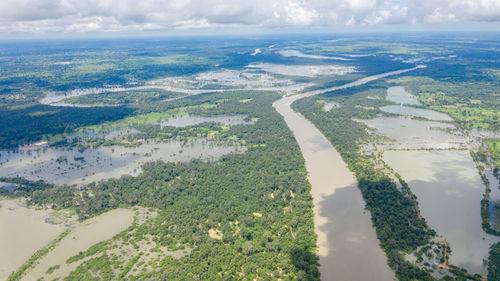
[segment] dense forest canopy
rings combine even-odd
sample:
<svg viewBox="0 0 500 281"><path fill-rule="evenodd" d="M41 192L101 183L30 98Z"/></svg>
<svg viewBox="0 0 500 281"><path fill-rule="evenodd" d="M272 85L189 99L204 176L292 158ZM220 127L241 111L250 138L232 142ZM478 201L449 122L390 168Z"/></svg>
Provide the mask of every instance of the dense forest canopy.
<svg viewBox="0 0 500 281"><path fill-rule="evenodd" d="M368 34L344 36L306 35L267 36L252 38L154 38L103 40L0 42L0 149L11 153L43 140L49 148L84 150L118 146L139 147L145 140L158 142L204 140L236 143L244 148L242 153L232 153L210 161L196 159L186 162L148 161L137 176L127 175L97 182L84 182L78 185L58 185L16 177L0 178L0 182L16 183L14 191L0 188L0 195L7 197L25 197L29 205L74 211L81 221L118 208L144 207L159 214L142 225L136 223L112 239L97 244L68 259L67 264L80 263L64 280L162 280L320 280L310 187L301 151L284 121L270 105L295 86L304 91L342 85L369 75L413 67L422 64L427 66L399 77L296 101L291 107L313 123L338 151L356 178L379 241L387 256L389 264L399 280L432 280L439 278L405 259L406 254L429 248L435 233L419 214L417 198L402 179L388 176L378 165L378 156L366 150L366 145L380 141L370 128L356 120L392 115L381 112L378 108L392 103L383 98L388 87L397 83L413 93L422 104L417 107L440 111L449 114L460 129L498 132L500 66L497 36L490 34L479 40L472 34L460 35L463 40L440 34ZM246 124L223 125L215 121L181 127L166 126L161 123L170 118L190 115L203 117L244 116ZM498 169L500 145L495 134L479 142L484 142L475 159L487 162L487 169ZM185 250L188 254L177 258L167 255L160 260L146 265L139 260L161 249L171 252ZM499 262L498 243L491 247L488 280L496 280ZM469 274L453 266L443 280L479 280L478 276ZM131 246L136 251L134 256L116 255L122 245ZM49 104L43 99L52 94L68 104ZM314 75L333 66L347 73ZM106 138L114 130L131 131L121 138ZM20 280L26 267L21 267L9 280ZM155 246L148 253L140 248L147 240ZM322 110L329 101L340 105L329 111ZM262 89L252 89L255 76L260 85ZM282 55L281 50L292 50L292 56ZM483 211L483 219L488 219L488 210ZM39 251L30 261L35 263ZM149 87L155 83L163 87Z"/></svg>

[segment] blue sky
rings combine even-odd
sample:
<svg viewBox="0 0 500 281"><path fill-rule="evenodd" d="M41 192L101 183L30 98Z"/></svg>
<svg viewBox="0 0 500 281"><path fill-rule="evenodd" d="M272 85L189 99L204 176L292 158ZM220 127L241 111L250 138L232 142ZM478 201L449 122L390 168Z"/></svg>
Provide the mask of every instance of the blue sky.
<svg viewBox="0 0 500 281"><path fill-rule="evenodd" d="M89 34L126 34L130 33L165 34L248 33L267 33L313 31L324 32L361 31L450 30L500 30L500 0L253 0L69 0L0 0L0 34L7 36L23 34L43 36L48 34L64 36L75 36Z"/></svg>

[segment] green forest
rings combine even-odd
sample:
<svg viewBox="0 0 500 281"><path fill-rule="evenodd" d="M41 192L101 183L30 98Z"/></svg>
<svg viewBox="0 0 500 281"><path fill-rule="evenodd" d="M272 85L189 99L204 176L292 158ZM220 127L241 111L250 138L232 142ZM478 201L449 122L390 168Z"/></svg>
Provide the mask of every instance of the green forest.
<svg viewBox="0 0 500 281"><path fill-rule="evenodd" d="M140 206L152 208L160 213L153 221L125 234L127 243L137 243L146 235L154 235L159 246L166 246L172 249L183 247L192 249L191 254L179 259L167 257L161 261L161 266L150 272L141 273L129 279L154 280L162 279L175 280L226 280L241 279L239 273L244 273L244 280L251 280L258 277L271 280L277 278L284 280L319 280L318 261L313 223L312 200L303 160L299 148L284 122L271 106L272 101L278 98L278 94L267 92L232 92L232 93L192 97L201 103L224 99L217 111L228 113L242 113L260 119L253 125L240 125L231 127L227 133L245 141L248 149L244 154L231 154L213 163L195 160L188 163L172 163L156 162L148 163L138 177L127 176L87 185L80 196L73 186L47 186L37 183L18 182L27 186L16 191L28 197L31 204L53 206L57 208L73 207L81 219L89 218L114 208L125 206ZM118 265L105 253L106 246L102 245L91 254L97 256L85 262L64 280L83 280L96 275L105 280L118 279L111 269ZM222 233L222 240L209 238L208 229L219 229ZM253 98L251 102L241 103L239 100Z"/></svg>
<svg viewBox="0 0 500 281"><path fill-rule="evenodd" d="M358 184L366 204L366 208L371 212L373 224L382 247L385 251L389 260L389 265L394 269L399 280L435 280L428 272L415 266L404 260L402 253L410 252L421 246L426 245L435 234L433 230L429 229L424 219L418 217L416 198L407 185L401 179L402 189L398 189L395 182L381 171L375 168L375 155L363 152L361 147L370 141L376 141L365 125L352 119L372 118L381 113L376 107L385 104L384 100L366 99L367 96L381 95L386 92L386 87L374 85L376 86L364 86L321 95L298 101L291 106L312 121L334 146L358 179ZM341 106L327 112L322 109L325 100L338 102Z"/></svg>
<svg viewBox="0 0 500 281"><path fill-rule="evenodd" d="M446 246L436 246L436 233L419 214L418 199L399 175L387 173L389 168L369 147L389 139L355 119L395 116L381 111L378 107L395 104L384 99L388 87L396 85L404 87L422 103L415 108L440 111L453 117L450 122L463 132L498 132L500 71L497 34L478 39L476 34L447 36L437 34L372 34L364 36L282 35L257 38L154 38L0 42L0 157L0 169L12 164L15 153L40 150L83 151L110 148L110 160L117 146L133 149L150 143L180 142L182 147L198 140L221 144L234 144L235 151L211 161L201 157L185 162L145 161L140 173L114 178L92 182L93 171L78 178L78 184L61 185L21 178L0 177L0 183L14 183L14 190L0 187L0 198L25 199L29 207L75 214L80 223L121 207L136 211L144 208L151 215L144 221L136 214L132 225L111 239L102 241L58 264L49 266L47 275L71 264L75 269L63 280L320 280L319 263L313 217L313 204L303 156L294 137L272 103L286 94L298 93L342 85L367 76L426 64L424 68L365 85L323 94L297 101L291 107L313 123L333 145L355 176L381 246L398 280L481 280L479 275L471 275L454 265L441 276L435 274L436 265L410 262L405 256L435 251L439 261ZM484 183L488 183L483 168L499 171L500 163L500 141L493 135L477 140L481 147L471 153ZM225 125L211 121L187 126L164 125L167 119L188 115L203 117L243 116L247 124ZM19 280L67 235L67 230L38 250L9 277L9 281ZM500 280L500 242L492 245L488 262L488 280ZM490 220L488 205L493 183L477 206L482 212L483 228L490 234L500 234ZM23 162L41 165L19 176L43 179L41 154ZM51 162L79 162L68 169L75 173L89 157L52 157ZM43 98L52 94L68 97L63 106L43 104ZM332 68L354 70L343 75L320 71ZM334 101L338 106L329 111L323 110L323 105ZM303 66L312 73L299 73ZM143 157L151 157L154 152L144 152ZM282 55L283 51L293 52L291 56ZM331 59L326 56L338 56L344 59ZM118 131L119 137L107 137ZM265 64L269 69L254 66ZM162 79L172 79L163 85Z"/></svg>

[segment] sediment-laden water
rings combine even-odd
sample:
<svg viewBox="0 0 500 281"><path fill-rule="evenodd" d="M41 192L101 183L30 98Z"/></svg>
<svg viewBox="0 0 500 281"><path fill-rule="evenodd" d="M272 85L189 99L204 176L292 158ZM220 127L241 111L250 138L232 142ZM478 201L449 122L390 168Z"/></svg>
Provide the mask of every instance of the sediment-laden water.
<svg viewBox="0 0 500 281"><path fill-rule="evenodd" d="M477 273L485 276L487 268L483 261L488 259L489 245L500 240L500 238L486 234L481 228L480 202L484 192L484 186L468 151L464 150L430 151L417 151L386 151L383 156L384 161L390 166L395 169L408 184L413 193L417 196L421 213L431 227L440 235L439 239L448 241L451 251L449 263L466 269L472 273Z"/></svg>
<svg viewBox="0 0 500 281"><path fill-rule="evenodd" d="M321 90L312 91L297 95L287 96L273 103L273 107L283 116L285 121L295 136L304 157L309 180L311 184L311 193L313 198L315 230L318 236L318 252L320 259L320 269L322 280L394 280L394 274L387 264L387 259L380 246L370 219L370 213L364 209L365 204L354 177L338 153L322 133L309 121L290 107L293 102L300 99L327 92L361 85L385 77L411 71L419 67L366 77L344 85Z"/></svg>

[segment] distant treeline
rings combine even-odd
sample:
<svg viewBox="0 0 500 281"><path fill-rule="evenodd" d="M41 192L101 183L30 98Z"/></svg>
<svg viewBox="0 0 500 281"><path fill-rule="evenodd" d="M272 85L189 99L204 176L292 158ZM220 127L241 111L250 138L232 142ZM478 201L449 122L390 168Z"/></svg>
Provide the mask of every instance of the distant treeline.
<svg viewBox="0 0 500 281"><path fill-rule="evenodd" d="M89 108L67 107L56 107L39 104L11 109L0 107L0 145L0 149L12 149L22 145L42 140L43 135L52 135L71 132L75 129L82 126L99 124L103 122L117 120L133 113L132 109L125 107L95 107Z"/></svg>

